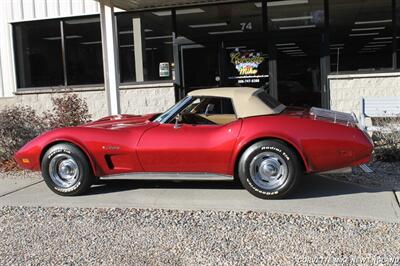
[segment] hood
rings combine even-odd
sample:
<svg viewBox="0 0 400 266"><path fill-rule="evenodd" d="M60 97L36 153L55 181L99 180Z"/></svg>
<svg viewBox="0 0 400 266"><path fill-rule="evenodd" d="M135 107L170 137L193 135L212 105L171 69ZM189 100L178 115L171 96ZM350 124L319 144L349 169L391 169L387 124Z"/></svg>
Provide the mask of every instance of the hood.
<svg viewBox="0 0 400 266"><path fill-rule="evenodd" d="M153 118L159 114L134 115L124 114L120 115L117 115L105 117L93 122L91 122L85 125L82 126L86 127L105 128L119 128L147 124Z"/></svg>

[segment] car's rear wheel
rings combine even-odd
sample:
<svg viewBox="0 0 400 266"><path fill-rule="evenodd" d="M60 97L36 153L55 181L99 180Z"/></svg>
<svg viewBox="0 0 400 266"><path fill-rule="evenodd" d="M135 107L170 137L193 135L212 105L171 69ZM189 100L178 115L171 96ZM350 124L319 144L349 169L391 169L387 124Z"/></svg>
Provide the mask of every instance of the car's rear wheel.
<svg viewBox="0 0 400 266"><path fill-rule="evenodd" d="M68 143L61 143L53 146L47 150L43 157L41 165L42 173L44 179L48 187L57 194L64 196L74 196L83 194L89 189L95 179L89 162L84 153L80 149L73 145Z"/></svg>
<svg viewBox="0 0 400 266"><path fill-rule="evenodd" d="M273 140L264 140L256 143L250 146L242 155L238 165L238 175L242 184L249 192L257 197L264 199L276 199L285 197L294 190L299 179L302 174L302 170L301 163L297 155L289 146L282 142Z"/></svg>

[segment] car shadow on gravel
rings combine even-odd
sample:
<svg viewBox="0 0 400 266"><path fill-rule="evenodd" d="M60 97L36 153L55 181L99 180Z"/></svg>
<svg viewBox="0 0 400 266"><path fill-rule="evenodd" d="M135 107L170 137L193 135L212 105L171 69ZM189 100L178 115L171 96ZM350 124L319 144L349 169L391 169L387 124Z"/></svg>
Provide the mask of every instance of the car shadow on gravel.
<svg viewBox="0 0 400 266"><path fill-rule="evenodd" d="M113 179L111 180L103 179L96 185L91 188L87 195L105 194L126 191L130 191L148 189L182 189L205 190L244 190L239 181L201 181L181 180L177 181L171 180L139 180ZM354 184L338 181L315 175L311 175L309 176L304 176L298 186L295 192L288 197L287 200L326 197L341 195L361 193L374 193L382 191L391 191L377 188L369 188Z"/></svg>

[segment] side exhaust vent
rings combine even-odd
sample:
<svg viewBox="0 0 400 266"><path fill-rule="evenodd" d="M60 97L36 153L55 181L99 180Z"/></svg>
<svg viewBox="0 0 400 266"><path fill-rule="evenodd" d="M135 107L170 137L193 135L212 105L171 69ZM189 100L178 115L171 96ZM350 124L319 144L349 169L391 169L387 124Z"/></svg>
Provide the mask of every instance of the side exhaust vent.
<svg viewBox="0 0 400 266"><path fill-rule="evenodd" d="M105 160L109 169L112 169L110 170L114 169L114 165L111 158L111 155L105 155Z"/></svg>

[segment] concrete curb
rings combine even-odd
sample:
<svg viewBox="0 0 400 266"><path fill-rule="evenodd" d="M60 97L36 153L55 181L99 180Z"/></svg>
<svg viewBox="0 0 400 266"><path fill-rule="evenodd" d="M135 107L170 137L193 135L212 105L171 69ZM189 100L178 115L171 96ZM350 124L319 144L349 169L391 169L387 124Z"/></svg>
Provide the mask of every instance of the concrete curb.
<svg viewBox="0 0 400 266"><path fill-rule="evenodd" d="M153 209L198 210L249 211L331 217L339 217L355 219L380 220L379 221L400 223L400 209L395 194L392 190L369 189L354 185L326 179L314 175L303 182L296 193L287 199L275 201L266 201L255 198L238 185L232 182L180 182L143 180L145 181L134 180L130 181L118 180L110 181L105 185L96 186L86 195L78 197L61 197L51 192L43 182L33 182L25 186L10 190L6 196L0 197L0 206L54 207L89 208L120 208Z"/></svg>
<svg viewBox="0 0 400 266"><path fill-rule="evenodd" d="M399 206L400 209L400 191L394 191L394 194L396 198L397 202Z"/></svg>
<svg viewBox="0 0 400 266"><path fill-rule="evenodd" d="M43 180L38 178L39 179L34 178L36 179L0 179L0 198L7 196L14 193L25 189L43 182Z"/></svg>

